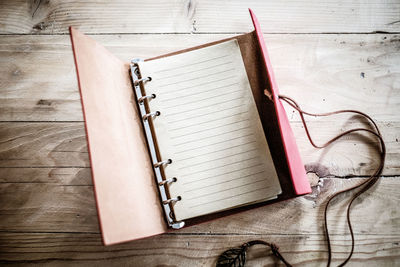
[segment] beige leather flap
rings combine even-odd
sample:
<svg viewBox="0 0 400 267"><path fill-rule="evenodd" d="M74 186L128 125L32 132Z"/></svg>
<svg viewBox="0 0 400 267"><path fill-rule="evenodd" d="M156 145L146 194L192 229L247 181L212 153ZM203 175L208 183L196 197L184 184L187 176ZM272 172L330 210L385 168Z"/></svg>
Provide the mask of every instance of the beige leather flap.
<svg viewBox="0 0 400 267"><path fill-rule="evenodd" d="M113 244L163 233L167 230L162 211L144 136L141 123L136 106L129 74L129 65L119 60L100 45L90 38L71 28L71 35L85 120L90 156L93 180L103 240L106 245Z"/></svg>

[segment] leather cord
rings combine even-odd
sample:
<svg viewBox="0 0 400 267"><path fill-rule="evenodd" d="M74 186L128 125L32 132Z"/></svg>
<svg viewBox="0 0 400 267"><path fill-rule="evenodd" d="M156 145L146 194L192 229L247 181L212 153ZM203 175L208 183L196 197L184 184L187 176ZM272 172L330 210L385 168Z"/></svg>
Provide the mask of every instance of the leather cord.
<svg viewBox="0 0 400 267"><path fill-rule="evenodd" d="M353 229L350 214L351 207L354 202L360 195L364 193L376 183L382 173L384 165L386 152L385 144L381 134L376 124L371 117L364 113L356 110L340 110L332 112L316 114L307 112L301 109L297 102L291 98L283 95L279 95L279 99L283 100L298 112L305 130L308 139L312 146L316 148L325 148L337 140L347 135L359 132L363 132L371 135L379 140L380 145L379 149L380 155L380 160L379 165L373 174L362 182L356 185L337 192L330 196L325 204L324 213L324 231L327 242L328 250L328 255L327 266L331 266L332 256L332 250L327 219L329 205L332 201L334 199L340 195L353 190L359 189L350 199L346 212L346 218L352 241L351 246L351 250L346 259L337 266L343 266L348 263L352 256L353 255L355 243ZM304 115L319 117L325 117L342 113L352 113L364 117L370 123L371 129L363 128L354 128L337 135L322 145L316 145L310 134ZM218 259L217 266L244 266L246 259L245 253L250 246L261 244L270 247L273 255L280 260L287 266L290 267L291 265L282 255L279 251L279 247L273 243L269 243L261 240L254 240L243 244L239 249L231 249L223 253ZM266 96L272 100L272 96L266 91Z"/></svg>
<svg viewBox="0 0 400 267"><path fill-rule="evenodd" d="M351 246L351 251L345 260L337 266L343 266L352 258L355 243L353 229L351 221L350 212L351 207L354 202L360 195L364 193L377 182L383 170L385 160L386 152L385 144L378 127L371 117L364 113L356 110L340 110L332 112L316 114L307 112L301 109L297 102L289 97L283 95L279 95L279 98L287 103L297 111L298 111L309 141L316 148L324 148L344 136L357 132L365 132L377 138L380 143L380 162L375 172L366 180L354 186L337 192L330 196L325 206L324 213L324 229L328 247L328 257L327 266L330 266L332 259L332 251L328 226L327 221L327 216L329 205L333 199L342 194L353 190L359 188L361 189L351 197L346 212L347 223L350 233L352 241ZM348 130L334 137L322 145L316 145L311 136L304 118L304 115L319 117L341 114L342 113L353 113L361 116L367 119L372 125L372 129L358 128Z"/></svg>
<svg viewBox="0 0 400 267"><path fill-rule="evenodd" d="M280 254L279 249L279 247L274 243L270 243L260 240L255 240L244 243L249 247L250 247L254 245L261 244L270 247L273 255L284 263L287 267L291 267L292 265L286 261L284 257Z"/></svg>

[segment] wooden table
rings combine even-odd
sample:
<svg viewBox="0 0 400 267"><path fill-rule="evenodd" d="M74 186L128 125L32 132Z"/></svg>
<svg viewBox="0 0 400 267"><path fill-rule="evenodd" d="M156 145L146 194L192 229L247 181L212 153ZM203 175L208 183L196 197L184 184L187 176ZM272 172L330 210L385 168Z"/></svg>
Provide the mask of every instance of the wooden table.
<svg viewBox="0 0 400 267"><path fill-rule="evenodd" d="M276 242L287 259L294 264L316 266L324 265L327 259L327 248L323 231L323 208L328 196L336 191L361 182L377 165L377 154L371 144L378 144L374 138L355 136L347 138L322 151L313 149L307 140L298 115L286 108L314 191L308 195L167 234L119 245L104 247L101 242L95 205L80 101L68 30L71 25L90 35L122 59L129 60L134 57L149 57L254 30L246 7L252 7L261 22L281 92L296 99L306 111L323 112L345 108L358 109L371 115L378 123L387 145L387 158L382 178L377 186L361 197L352 210L356 244L351 266L377 265L386 266L400 265L400 211L399 207L400 165L400 1L278 1L267 3L263 1L226 1L219 3L210 0L194 1L84 1L20 1L0 2L0 264L14 264L120 266L212 266L222 251L253 239ZM334 203L328 216L332 236L335 265L345 258L350 249L350 239L345 223L345 208L349 194ZM359 120L344 115L322 119L308 118L313 137L320 144L343 130L362 125ZM248 266L269 266L275 263L269 252L257 247L249 255Z"/></svg>

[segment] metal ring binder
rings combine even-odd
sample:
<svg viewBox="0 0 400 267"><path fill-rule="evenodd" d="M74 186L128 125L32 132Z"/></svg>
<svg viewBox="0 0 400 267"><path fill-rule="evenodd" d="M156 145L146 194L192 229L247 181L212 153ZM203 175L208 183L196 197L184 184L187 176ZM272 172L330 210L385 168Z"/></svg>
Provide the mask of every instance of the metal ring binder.
<svg viewBox="0 0 400 267"><path fill-rule="evenodd" d="M159 186L164 186L165 184L169 184L177 181L177 178L175 177L171 177L173 178L169 178L165 180L162 180L164 181L158 183Z"/></svg>
<svg viewBox="0 0 400 267"><path fill-rule="evenodd" d="M152 99L156 98L156 94L150 94L152 95L147 95L143 96L138 99L138 101L141 105L143 103L145 99Z"/></svg>
<svg viewBox="0 0 400 267"><path fill-rule="evenodd" d="M143 116L143 120L147 120L150 116L152 118L156 116L160 116L161 112L160 114L160 111L156 111L154 112L148 113Z"/></svg>
<svg viewBox="0 0 400 267"><path fill-rule="evenodd" d="M155 166L153 167L159 167L164 165L171 164L172 162L172 160L170 159L168 159L163 161L157 162L153 165Z"/></svg>
<svg viewBox="0 0 400 267"><path fill-rule="evenodd" d="M145 78L141 78L134 81L134 85L137 86L142 82L144 82L151 81L152 79L151 77L147 77Z"/></svg>
<svg viewBox="0 0 400 267"><path fill-rule="evenodd" d="M177 202L181 200L182 199L179 195L178 197L168 199L163 201L163 204L168 204Z"/></svg>
<svg viewBox="0 0 400 267"><path fill-rule="evenodd" d="M158 188L164 214L169 227L176 229L182 228L186 223L182 221L176 221L172 207L177 201L181 200L180 196L174 198L170 198L168 192L168 184L178 181L176 177L164 179L161 166L172 163L171 159L160 161L157 155L156 148L156 144L153 137L152 127L150 125L150 121L148 118L161 115L160 111L150 112L149 101L143 101L146 99L150 100L151 98L155 98L155 95L147 95L141 91L144 90L144 82L151 81L151 77L142 78L139 65L140 59L131 60L130 71L134 91L136 96L138 109L142 117L142 123L147 141L154 172Z"/></svg>

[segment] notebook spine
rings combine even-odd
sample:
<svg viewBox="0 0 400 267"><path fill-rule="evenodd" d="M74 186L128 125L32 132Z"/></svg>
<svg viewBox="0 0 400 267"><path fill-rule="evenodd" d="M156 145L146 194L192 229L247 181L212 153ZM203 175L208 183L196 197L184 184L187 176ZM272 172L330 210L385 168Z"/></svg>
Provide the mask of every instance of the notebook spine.
<svg viewBox="0 0 400 267"><path fill-rule="evenodd" d="M143 126L149 149L155 175L166 220L169 226L174 229L179 229L183 227L185 223L182 221L176 221L175 218L172 207L176 202L182 199L179 197L168 197L168 185L177 181L177 177L167 178L163 177L163 173L162 169L167 165L172 163L172 159L159 159L156 152L156 144L153 137L154 133L153 133L150 120L152 120L156 117L161 115L160 111L150 111L149 104L148 102L156 98L155 94L146 95L144 92L144 86L146 82L151 82L152 78L142 76L139 67L140 59L135 59L131 61L130 70L133 86L137 101L139 111L141 115Z"/></svg>

